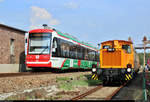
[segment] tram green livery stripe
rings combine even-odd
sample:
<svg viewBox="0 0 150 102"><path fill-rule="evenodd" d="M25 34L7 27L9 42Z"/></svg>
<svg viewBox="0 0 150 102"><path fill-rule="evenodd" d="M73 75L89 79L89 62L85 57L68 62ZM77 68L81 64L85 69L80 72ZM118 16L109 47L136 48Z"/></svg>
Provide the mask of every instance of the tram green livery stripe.
<svg viewBox="0 0 150 102"><path fill-rule="evenodd" d="M62 67L70 67L70 59L67 59L64 63Z"/></svg>
<svg viewBox="0 0 150 102"><path fill-rule="evenodd" d="M93 64L97 65L97 62L93 61L81 60L81 63L79 67L78 64L78 59L66 59L63 64L61 68L62 69L69 69L70 67L77 68L87 69L91 69ZM74 65L71 65L71 60L73 63L72 64Z"/></svg>
<svg viewBox="0 0 150 102"><path fill-rule="evenodd" d="M74 37L67 35L58 31L57 32L58 34L65 37L77 42L85 45L91 47L95 49L98 49L92 45L91 44L80 41L79 40L74 38Z"/></svg>
<svg viewBox="0 0 150 102"><path fill-rule="evenodd" d="M79 68L78 64L78 60L76 59L74 60L73 61L73 67L75 68Z"/></svg>

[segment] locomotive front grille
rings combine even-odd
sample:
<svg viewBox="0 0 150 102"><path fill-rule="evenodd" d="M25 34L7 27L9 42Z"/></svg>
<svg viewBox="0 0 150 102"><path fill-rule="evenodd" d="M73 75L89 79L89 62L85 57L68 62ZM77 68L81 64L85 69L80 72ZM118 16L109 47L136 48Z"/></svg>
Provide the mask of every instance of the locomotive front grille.
<svg viewBox="0 0 150 102"><path fill-rule="evenodd" d="M122 51L118 50L113 52L103 51L102 54L102 66L121 66L121 52Z"/></svg>

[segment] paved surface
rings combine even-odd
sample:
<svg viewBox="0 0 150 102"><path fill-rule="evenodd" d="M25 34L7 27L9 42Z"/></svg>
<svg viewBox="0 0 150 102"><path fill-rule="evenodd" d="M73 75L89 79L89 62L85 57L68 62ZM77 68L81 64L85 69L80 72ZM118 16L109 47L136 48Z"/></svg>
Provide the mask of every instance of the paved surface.
<svg viewBox="0 0 150 102"><path fill-rule="evenodd" d="M103 87L102 89L98 90L90 95L89 95L82 99L83 100L105 100L105 98L107 98L110 94L111 96L112 92L113 92L119 87Z"/></svg>
<svg viewBox="0 0 150 102"><path fill-rule="evenodd" d="M147 98L150 102L150 72L149 70L146 74L146 79L147 77L146 81L147 79L146 84L147 82L146 89L147 87L148 96Z"/></svg>
<svg viewBox="0 0 150 102"><path fill-rule="evenodd" d="M123 88L118 92L119 93L115 95L112 100L143 100L143 92L142 85L143 81L142 83L143 79L142 78L142 73L140 73L132 80Z"/></svg>

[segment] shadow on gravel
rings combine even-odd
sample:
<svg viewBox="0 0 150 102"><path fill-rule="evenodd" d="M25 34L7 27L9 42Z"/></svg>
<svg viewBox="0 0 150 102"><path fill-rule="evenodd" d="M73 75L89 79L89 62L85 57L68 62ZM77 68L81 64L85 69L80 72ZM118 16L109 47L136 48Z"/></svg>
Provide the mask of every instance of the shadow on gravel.
<svg viewBox="0 0 150 102"><path fill-rule="evenodd" d="M114 82L111 82L103 84L104 87L118 87L122 85L122 83Z"/></svg>
<svg viewBox="0 0 150 102"><path fill-rule="evenodd" d="M142 78L142 73L139 74L137 74L136 77L129 81L115 96L114 95L112 99L115 100L121 100L119 99L123 100L121 99L126 100L138 100L140 102L144 102L140 100L143 100L143 91L142 87L143 89L142 85L142 81L143 83Z"/></svg>
<svg viewBox="0 0 150 102"><path fill-rule="evenodd" d="M100 80L93 80L91 79L91 75L83 75L87 78L87 82L89 86L93 86L102 85L102 81Z"/></svg>

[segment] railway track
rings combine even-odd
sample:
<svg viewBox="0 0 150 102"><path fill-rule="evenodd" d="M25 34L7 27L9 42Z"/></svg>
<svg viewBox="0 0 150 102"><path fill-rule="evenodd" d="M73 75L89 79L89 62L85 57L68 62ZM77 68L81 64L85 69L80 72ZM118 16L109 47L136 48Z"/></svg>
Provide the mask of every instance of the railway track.
<svg viewBox="0 0 150 102"><path fill-rule="evenodd" d="M111 100L113 96L114 96L118 93L120 89L124 87L127 83L123 84L125 85L122 85L118 88L110 95L104 100Z"/></svg>
<svg viewBox="0 0 150 102"><path fill-rule="evenodd" d="M72 100L97 100L95 99L100 100L111 100L113 96L117 94L121 88L122 88L127 84L125 83L126 84L119 86L121 87L104 87L101 85L98 86L82 94L71 99ZM109 92L110 88L112 91ZM107 95L105 92L107 92L108 91ZM107 96L104 96L105 95Z"/></svg>
<svg viewBox="0 0 150 102"><path fill-rule="evenodd" d="M52 74L52 72L22 72L18 73L0 73L0 78L8 77L12 77L23 76L36 75L48 74Z"/></svg>
<svg viewBox="0 0 150 102"><path fill-rule="evenodd" d="M79 71L75 70L63 70L65 71L57 70L50 70L52 71L47 72L49 71L43 72L25 72L11 73L0 73L0 78L9 77L13 77L22 76L35 75L41 75L44 74L42 75L47 74L56 74L67 73L65 74L70 73L76 73ZM83 71L79 70L80 71L82 72ZM89 71L88 69L87 72Z"/></svg>
<svg viewBox="0 0 150 102"><path fill-rule="evenodd" d="M71 99L72 100L78 100L83 98L87 96L100 89L104 86L101 85L99 86L98 86L95 88L88 91L87 92L80 95Z"/></svg>

